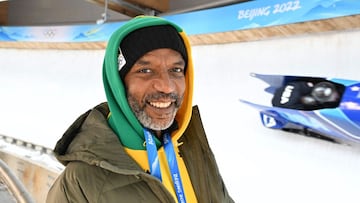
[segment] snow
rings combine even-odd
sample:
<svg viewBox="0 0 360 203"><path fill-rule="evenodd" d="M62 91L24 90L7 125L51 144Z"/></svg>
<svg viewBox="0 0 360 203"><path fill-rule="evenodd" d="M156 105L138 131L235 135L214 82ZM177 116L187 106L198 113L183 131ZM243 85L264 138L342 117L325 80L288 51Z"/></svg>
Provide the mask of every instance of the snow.
<svg viewBox="0 0 360 203"><path fill-rule="evenodd" d="M349 31L347 32L335 32L313 35L305 35L279 39L234 44L199 46L193 47L193 55L195 66L195 87L194 104L198 104L208 138L228 190L235 202L270 202L285 203L320 202L335 203L340 202L353 203L358 202L358 190L360 186L360 149L331 143L307 137L265 128L261 124L257 110L239 102L239 98L268 105L270 96L262 92L266 84L249 76L251 72L270 74L309 75L352 79L359 80L359 72L358 47L360 47L360 31ZM1 49L0 54L0 134L14 137L52 148L65 130L79 115L105 99L101 78L101 67L104 50L85 51L59 50L27 50Z"/></svg>

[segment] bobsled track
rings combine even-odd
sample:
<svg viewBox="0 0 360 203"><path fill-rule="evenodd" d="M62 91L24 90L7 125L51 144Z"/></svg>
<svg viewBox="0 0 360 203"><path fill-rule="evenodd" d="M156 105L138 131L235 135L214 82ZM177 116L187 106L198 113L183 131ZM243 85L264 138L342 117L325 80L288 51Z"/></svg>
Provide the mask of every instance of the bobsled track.
<svg viewBox="0 0 360 203"><path fill-rule="evenodd" d="M334 77L360 80L360 63L358 55L360 44L360 19L358 15L339 18L273 27L191 37L195 67L195 88L194 103L199 106L207 135L226 185L235 202L267 202L288 203L319 202L336 203L340 202L357 203L360 185L360 148L340 145L299 135L264 128L261 124L258 112L250 107L240 103L239 98L269 105L270 99L263 91L265 84L249 76L251 72L267 74L277 74ZM18 202L44 202L48 189L63 168L52 156L51 150L66 129L79 115L95 105L105 100L101 78L102 59L104 55L105 43L84 43L84 48L76 44L0 42L0 94L0 155L1 161L0 188L1 198L6 197Z"/></svg>
<svg viewBox="0 0 360 203"><path fill-rule="evenodd" d="M44 202L48 190L51 185L63 168L54 158L52 155L52 150L49 148L4 135L0 135L0 202L20 202L27 203Z"/></svg>

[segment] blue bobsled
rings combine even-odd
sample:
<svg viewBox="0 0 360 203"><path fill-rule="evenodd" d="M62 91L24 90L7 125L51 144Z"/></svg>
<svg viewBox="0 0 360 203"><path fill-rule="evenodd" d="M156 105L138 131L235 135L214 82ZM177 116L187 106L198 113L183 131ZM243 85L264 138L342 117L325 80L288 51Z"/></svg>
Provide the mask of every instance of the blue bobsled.
<svg viewBox="0 0 360 203"><path fill-rule="evenodd" d="M259 110L262 123L265 127L273 129L279 129L287 131L315 137L334 142L350 145L356 145L360 146L360 81L341 79L317 77L291 76L277 75L268 75L251 73L253 77L260 79L270 85L264 90L272 95L271 105L267 106L257 104L244 100L239 100Z"/></svg>

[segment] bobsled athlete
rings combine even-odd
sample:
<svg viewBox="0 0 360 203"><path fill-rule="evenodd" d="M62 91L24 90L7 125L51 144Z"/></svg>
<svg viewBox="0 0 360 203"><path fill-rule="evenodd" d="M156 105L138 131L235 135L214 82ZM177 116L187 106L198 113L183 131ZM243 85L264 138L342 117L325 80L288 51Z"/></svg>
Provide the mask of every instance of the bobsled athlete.
<svg viewBox="0 0 360 203"><path fill-rule="evenodd" d="M213 155L208 143L197 106L192 106L193 88L193 64L190 46L187 36L179 26L159 17L139 16L127 22L114 32L108 42L103 63L103 80L107 101L93 108L79 117L68 129L57 143L54 152L58 160L66 166L49 190L46 202L50 203L81 202L102 203L178 203L207 203L212 202L221 203L234 202L228 193Z"/></svg>
<svg viewBox="0 0 360 203"><path fill-rule="evenodd" d="M314 110L324 108L333 108L337 107L340 101L340 94L336 87L333 83L326 81L316 83L308 81L292 81L279 88L275 91L274 96L272 100L272 105L278 107L294 109L303 110Z"/></svg>

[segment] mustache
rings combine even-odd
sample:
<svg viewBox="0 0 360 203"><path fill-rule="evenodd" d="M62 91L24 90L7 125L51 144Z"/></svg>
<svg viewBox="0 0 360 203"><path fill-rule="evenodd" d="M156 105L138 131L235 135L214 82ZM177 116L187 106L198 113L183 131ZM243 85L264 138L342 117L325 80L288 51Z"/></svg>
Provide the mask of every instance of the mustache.
<svg viewBox="0 0 360 203"><path fill-rule="evenodd" d="M175 102L176 107L179 107L181 104L182 99L178 94L174 93L166 93L158 92L156 93L150 94L145 97L146 102L147 101L152 100L163 99L167 99L174 100Z"/></svg>

